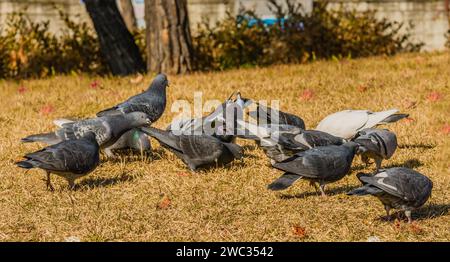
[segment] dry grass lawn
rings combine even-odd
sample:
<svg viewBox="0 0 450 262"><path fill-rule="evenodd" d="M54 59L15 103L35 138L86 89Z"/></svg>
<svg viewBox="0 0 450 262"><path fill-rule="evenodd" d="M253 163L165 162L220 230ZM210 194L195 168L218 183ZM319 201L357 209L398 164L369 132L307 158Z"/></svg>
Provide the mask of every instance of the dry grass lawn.
<svg viewBox="0 0 450 262"><path fill-rule="evenodd" d="M303 65L287 65L258 69L248 69L170 77L169 104L165 114L154 126L165 127L175 114L170 112L171 102L177 99L193 100L193 91L203 91L206 99L224 100L231 92L238 89L246 96L256 99L281 99L281 109L301 115L311 129L325 116L336 111L352 108L378 110L397 108L411 115L410 119L388 126L398 134L400 146L392 160L383 162L384 166L406 166L416 169L431 178L434 183L433 195L424 207L413 213L416 221L411 226L403 220L386 222L379 219L385 214L381 203L373 197L349 197L344 193L360 184L354 174L361 171L371 171L373 167L365 168L358 157L355 162L352 173L339 182L328 186L329 196L325 199L317 195L307 182L300 181L288 190L277 193L267 191L266 186L282 173L270 167L262 151L249 142L237 141L245 146L245 159L225 167L193 174L172 154L165 151L152 139L156 151L150 159L141 156L123 157L116 161L105 161L91 175L77 181L79 186L75 191L66 190L66 180L54 177L53 182L57 190L53 193L46 191L43 171L33 170L27 173L13 165L23 154L43 147L38 144L22 144L18 141L24 136L53 129L52 120L59 117L89 117L101 109L112 105L146 88L152 76L147 76L141 83L133 83L132 78L97 78L82 76L64 76L41 80L13 81L0 81L1 106L0 117L0 241L63 241L72 235L83 241L365 241L373 235L384 241L450 241L450 149L449 145L450 119L450 53L400 55L392 58L380 57L338 62L319 62Z"/></svg>

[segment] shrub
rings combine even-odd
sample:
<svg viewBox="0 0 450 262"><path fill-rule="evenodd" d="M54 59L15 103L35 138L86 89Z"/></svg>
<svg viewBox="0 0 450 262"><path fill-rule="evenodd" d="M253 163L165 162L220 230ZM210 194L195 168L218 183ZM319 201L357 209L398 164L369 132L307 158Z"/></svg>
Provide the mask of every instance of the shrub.
<svg viewBox="0 0 450 262"><path fill-rule="evenodd" d="M22 12L11 14L8 18L5 27L0 30L0 77L5 78L43 77L59 73L77 73L81 72L100 73L107 73L106 63L105 63L100 53L99 46L95 33L86 23L76 23L69 18L66 14L60 11L60 17L64 22L66 27L61 35L57 36L49 31L49 21L33 22Z"/></svg>
<svg viewBox="0 0 450 262"><path fill-rule="evenodd" d="M346 57L361 57L373 55L393 55L399 52L410 51L418 51L423 44L415 44L411 42L409 33L399 33L404 24L389 21L385 19L377 20L373 11L361 12L341 8L334 10L329 9L326 1L316 2L312 12L305 13L301 5L288 0L286 0L286 9L273 0L269 0L268 4L277 21L273 26L266 26L261 19L250 10L241 9L236 17L229 14L225 19L210 28L208 21L202 22L197 29L198 33L194 40L195 51L198 56L198 68L204 70L211 70L224 69L249 65L266 65L280 63L300 63L319 58Z"/></svg>

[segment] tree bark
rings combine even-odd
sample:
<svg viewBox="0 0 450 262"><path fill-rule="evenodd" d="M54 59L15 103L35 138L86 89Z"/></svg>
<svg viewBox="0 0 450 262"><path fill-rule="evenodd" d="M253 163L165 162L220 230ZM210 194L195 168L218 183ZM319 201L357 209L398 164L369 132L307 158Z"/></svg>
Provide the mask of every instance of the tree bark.
<svg viewBox="0 0 450 262"><path fill-rule="evenodd" d="M122 16L127 27L130 32L133 32L137 30L137 24L136 17L134 11L132 0L120 0L119 2Z"/></svg>
<svg viewBox="0 0 450 262"><path fill-rule="evenodd" d="M138 47L136 44L132 35L128 30L119 11L115 0L84 0L86 8L92 20L100 42L102 54L103 54L113 75L128 75L143 72L145 72L145 65Z"/></svg>
<svg viewBox="0 0 450 262"><path fill-rule="evenodd" d="M183 74L192 71L193 67L192 63L193 55L192 41L189 23L188 13L186 0L145 0L145 7L146 32L147 52L147 66L150 71L158 73L162 72L172 74Z"/></svg>

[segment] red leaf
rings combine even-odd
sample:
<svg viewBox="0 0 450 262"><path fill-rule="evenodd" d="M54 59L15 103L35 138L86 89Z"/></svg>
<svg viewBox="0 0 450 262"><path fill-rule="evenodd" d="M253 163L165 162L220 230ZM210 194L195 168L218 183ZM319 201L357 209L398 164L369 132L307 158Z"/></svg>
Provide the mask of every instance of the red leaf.
<svg viewBox="0 0 450 262"><path fill-rule="evenodd" d="M90 88L93 89L99 89L97 88L101 87L101 85L99 81L98 80L94 80L94 81L90 83Z"/></svg>
<svg viewBox="0 0 450 262"><path fill-rule="evenodd" d="M430 102L435 102L440 101L443 97L444 96L440 93L436 91L434 91L430 93L427 98Z"/></svg>
<svg viewBox="0 0 450 262"><path fill-rule="evenodd" d="M422 233L423 231L423 229L418 226L415 222L414 222L410 224L410 229L413 233L418 234Z"/></svg>
<svg viewBox="0 0 450 262"><path fill-rule="evenodd" d="M171 203L171 199L169 197L165 196L164 196L160 202L157 207L159 209L166 209L170 207Z"/></svg>
<svg viewBox="0 0 450 262"><path fill-rule="evenodd" d="M190 176L190 174L185 172L178 173L179 176L185 177Z"/></svg>
<svg viewBox="0 0 450 262"><path fill-rule="evenodd" d="M306 237L306 228L296 225L294 226L293 226L292 230L294 235L298 237L302 238Z"/></svg>
<svg viewBox="0 0 450 262"><path fill-rule="evenodd" d="M303 91L301 95L301 99L308 101L308 100L312 100L314 96L314 91L309 89L307 89Z"/></svg>
<svg viewBox="0 0 450 262"><path fill-rule="evenodd" d="M51 113L54 112L54 107L52 105L46 104L48 105L43 106L40 111L42 113L40 114L47 115Z"/></svg>
<svg viewBox="0 0 450 262"><path fill-rule="evenodd" d="M445 124L442 128L442 132L446 135L450 134L450 124Z"/></svg>
<svg viewBox="0 0 450 262"><path fill-rule="evenodd" d="M367 91L367 87L362 85L361 85L357 87L357 89L359 92L363 92Z"/></svg>
<svg viewBox="0 0 450 262"><path fill-rule="evenodd" d="M409 117L405 118L405 121L410 124L415 122L415 119L411 118L412 117Z"/></svg>
<svg viewBox="0 0 450 262"><path fill-rule="evenodd" d="M20 86L17 91L18 91L18 93L22 94L26 92L27 92L27 88L23 86Z"/></svg>

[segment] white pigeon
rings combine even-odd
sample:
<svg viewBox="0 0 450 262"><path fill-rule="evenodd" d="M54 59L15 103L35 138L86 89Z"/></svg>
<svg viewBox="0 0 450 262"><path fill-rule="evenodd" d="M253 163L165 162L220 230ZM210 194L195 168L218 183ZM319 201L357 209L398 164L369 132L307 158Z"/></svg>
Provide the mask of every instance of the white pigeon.
<svg viewBox="0 0 450 262"><path fill-rule="evenodd" d="M316 128L316 130L328 133L332 135L346 139L351 139L361 130L374 127L381 124L393 123L410 115L404 114L397 114L398 108L380 112L372 112L368 110L345 110L330 115L326 117L320 122Z"/></svg>

